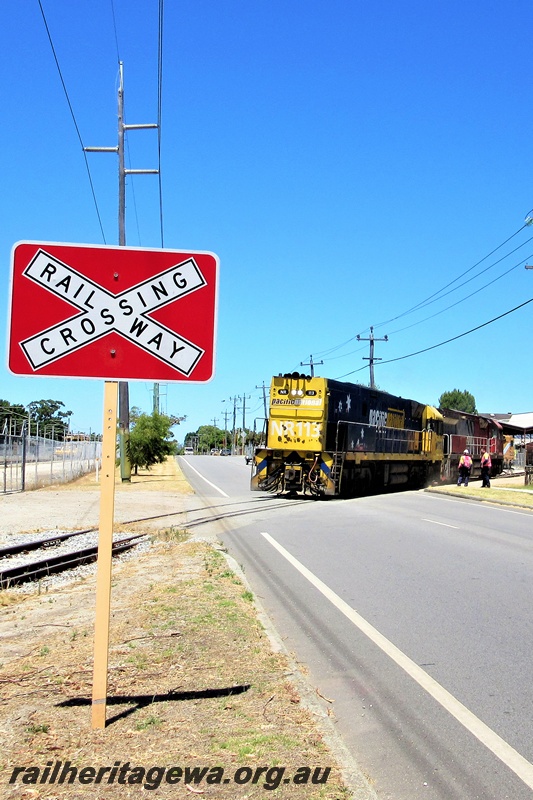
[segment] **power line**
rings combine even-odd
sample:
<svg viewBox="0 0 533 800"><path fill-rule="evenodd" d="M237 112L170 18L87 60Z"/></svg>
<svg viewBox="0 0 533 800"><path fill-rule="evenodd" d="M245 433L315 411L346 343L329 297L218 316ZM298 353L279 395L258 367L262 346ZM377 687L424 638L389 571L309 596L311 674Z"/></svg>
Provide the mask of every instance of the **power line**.
<svg viewBox="0 0 533 800"><path fill-rule="evenodd" d="M114 4L113 0L111 0L111 7L113 23L113 27L114 33L117 56L117 62L120 63L121 61L119 49L117 29L115 11Z"/></svg>
<svg viewBox="0 0 533 800"><path fill-rule="evenodd" d="M157 85L158 89L157 112L158 142L158 174L159 196L160 226L160 231L161 247L164 247L163 199L162 188L161 161L161 146L162 124L162 90L163 68L163 38L164 16L164 0L159 0L158 31L158 72Z"/></svg>
<svg viewBox="0 0 533 800"><path fill-rule="evenodd" d="M354 335L342 343L334 346L330 348L323 351L320 351L315 354L318 356L326 356L331 353L339 349L348 344L356 339L356 336ZM359 333L363 333L367 331L362 331Z"/></svg>
<svg viewBox="0 0 533 800"><path fill-rule="evenodd" d="M402 317L407 315L424 306L439 299L438 295L445 296L441 293L451 286L482 263L512 239L527 226L527 222L524 225L489 253L473 265L436 292L409 309L390 319L375 325L377 327L388 324ZM521 245L478 274L482 274L496 264L499 263L532 239L529 239ZM451 291L454 291L477 277L478 276L474 276Z"/></svg>
<svg viewBox="0 0 533 800"><path fill-rule="evenodd" d="M82 150L94 203L103 241L106 245L106 240L95 192L88 161L80 131L75 117L73 109L66 86L59 63L41 0L38 0L39 5L46 31L58 72L63 89L74 125Z"/></svg>
<svg viewBox="0 0 533 800"><path fill-rule="evenodd" d="M391 335L407 330L417 325L427 321L464 302L490 286L516 269L524 264L524 262L533 256L533 254L531 254L483 286L452 304L429 316L419 321L392 332Z"/></svg>
<svg viewBox="0 0 533 800"><path fill-rule="evenodd" d="M387 364L406 359L435 349L464 337L485 327L524 307L533 301L533 297L523 303L486 322L479 325L469 330L444 341L424 349L399 357L382 361L381 364ZM356 370L346 373L338 378L339 379L343 378L360 371L361 371L367 367L363 367Z"/></svg>
<svg viewBox="0 0 533 800"><path fill-rule="evenodd" d="M332 361L333 360L338 360L342 358L344 358L362 351L366 349L366 347L361 347L354 350L350 351L347 353L338 356L334 356L324 359L328 362Z"/></svg>
<svg viewBox="0 0 533 800"><path fill-rule="evenodd" d="M457 290L465 286L485 273L506 259L520 249L533 240L532 236L516 248L505 255L461 284L436 298L420 304L417 310L419 310L442 299ZM471 297L493 283L495 281L492 281L481 287L463 299ZM530 256L528 256L513 267L498 277L502 277L522 264ZM457 304L453 304L442 310L445 311ZM399 316L405 316L407 313ZM415 325L420 323L416 322ZM423 322L424 320L419 321Z"/></svg>
<svg viewBox="0 0 533 800"><path fill-rule="evenodd" d="M479 288L446 307L426 317L411 324L395 330L388 334L391 336L403 332L426 322L434 318L464 302L495 283L522 265L529 259L533 257L533 252L510 268ZM326 361L337 360L340 358L345 358L358 352L362 349L359 349L351 351L340 356L335 356L330 358L326 358ZM493 266L506 258L518 249L517 248L507 255L493 264ZM476 276L478 277L492 267L488 267ZM470 278L464 285L475 278ZM528 239L524 244L528 243L532 239Z"/></svg>
<svg viewBox="0 0 533 800"><path fill-rule="evenodd" d="M456 282L464 275L469 273L511 240L519 233L531 224L527 219L524 225L485 256L436 292L407 310L386 321L381 322L372 327L376 328L388 324L439 300L475 279L507 258L533 239L533 236L477 274L445 294L441 294ZM347 345L357 337L354 336L345 341L326 350L317 352L318 356L325 357ZM463 301L460 300L431 316L391 333L397 333L424 322L453 307ZM463 299L467 299L490 285L495 281L491 281ZM519 264L503 273L496 280L509 273L523 262L519 262ZM358 351L356 350L341 356L336 356L335 359L346 357ZM360 331L360 335L369 332L368 327Z"/></svg>

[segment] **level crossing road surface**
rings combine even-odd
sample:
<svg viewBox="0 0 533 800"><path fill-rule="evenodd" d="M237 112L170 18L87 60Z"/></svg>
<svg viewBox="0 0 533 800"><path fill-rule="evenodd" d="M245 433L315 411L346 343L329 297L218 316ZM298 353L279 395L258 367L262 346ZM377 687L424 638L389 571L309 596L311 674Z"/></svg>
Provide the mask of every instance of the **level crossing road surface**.
<svg viewBox="0 0 533 800"><path fill-rule="evenodd" d="M418 491L343 500L316 501L273 496L249 491L250 470L242 457L180 457L180 465L206 507L197 518L207 515L219 525L218 535L243 570L287 648L308 671L310 684L331 703L339 733L364 774L368 776L379 798L395 800L524 800L533 798L533 647L532 597L533 591L533 516L531 512Z"/></svg>

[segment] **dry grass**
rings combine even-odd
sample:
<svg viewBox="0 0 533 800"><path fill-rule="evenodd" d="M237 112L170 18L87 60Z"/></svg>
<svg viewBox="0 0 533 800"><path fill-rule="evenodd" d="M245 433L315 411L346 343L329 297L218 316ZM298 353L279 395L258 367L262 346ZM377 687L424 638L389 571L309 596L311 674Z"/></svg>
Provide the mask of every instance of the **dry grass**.
<svg viewBox="0 0 533 800"><path fill-rule="evenodd" d="M493 482L490 489L482 488L480 482L469 483L468 487L452 485L432 488L430 491L457 496L466 497L487 502L491 502L527 508L533 508L533 486L517 486L506 488Z"/></svg>
<svg viewBox="0 0 533 800"><path fill-rule="evenodd" d="M189 797L193 794L235 800L265 796L265 776L269 775L272 785L280 778L274 797L339 800L348 796L338 768L324 743L314 716L303 707L286 657L273 651L257 617L251 594L230 569L223 555L205 543L187 541L181 530L163 530L147 554L114 568L106 730L91 730L94 578L1 608L2 634L8 655L0 669L1 700L0 705L0 795L7 800L38 798L79 800L145 797L147 779L132 767L210 767L213 783L189 784L163 782L148 795L163 798ZM131 765L123 783L106 783L109 771L99 785L22 783L8 784L14 767L50 767L59 760L81 769ZM286 782L301 767L333 767L327 783L302 785ZM239 767L261 768L257 783L235 784L231 778ZM134 485L117 491L134 491Z"/></svg>
<svg viewBox="0 0 533 800"><path fill-rule="evenodd" d="M149 469L139 469L138 476L132 473L130 482L121 482L120 467L117 466L116 471L115 492L164 491L168 489L181 494L194 494L193 490L181 471L175 458L169 458L164 463L155 465ZM94 471L66 484L49 486L45 488L52 491L63 490L93 490L99 486Z"/></svg>

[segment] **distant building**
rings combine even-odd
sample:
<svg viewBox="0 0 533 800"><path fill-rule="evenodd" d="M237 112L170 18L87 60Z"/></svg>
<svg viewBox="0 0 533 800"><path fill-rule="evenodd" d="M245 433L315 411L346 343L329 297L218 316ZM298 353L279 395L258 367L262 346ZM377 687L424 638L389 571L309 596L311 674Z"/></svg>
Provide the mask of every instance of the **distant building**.
<svg viewBox="0 0 533 800"><path fill-rule="evenodd" d="M515 413L509 412L505 414L501 413L485 414L493 418L500 423L507 441L507 445L504 451L504 460L506 453L509 464L521 468L527 463L531 462L533 458L533 412Z"/></svg>

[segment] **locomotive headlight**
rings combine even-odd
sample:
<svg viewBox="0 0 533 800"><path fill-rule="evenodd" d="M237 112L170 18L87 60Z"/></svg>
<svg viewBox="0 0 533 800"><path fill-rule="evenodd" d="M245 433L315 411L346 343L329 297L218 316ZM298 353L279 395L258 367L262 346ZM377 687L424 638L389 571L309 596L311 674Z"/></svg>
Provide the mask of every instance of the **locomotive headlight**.
<svg viewBox="0 0 533 800"><path fill-rule="evenodd" d="M300 397L304 395L304 394L303 390L299 389L297 392L297 395L300 396Z"/></svg>
<svg viewBox="0 0 533 800"><path fill-rule="evenodd" d="M297 390L293 389L291 391L291 395L294 396L298 395L297 394Z"/></svg>

